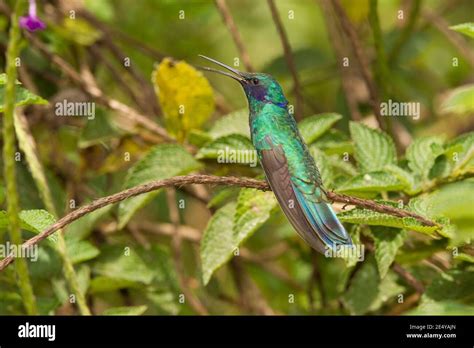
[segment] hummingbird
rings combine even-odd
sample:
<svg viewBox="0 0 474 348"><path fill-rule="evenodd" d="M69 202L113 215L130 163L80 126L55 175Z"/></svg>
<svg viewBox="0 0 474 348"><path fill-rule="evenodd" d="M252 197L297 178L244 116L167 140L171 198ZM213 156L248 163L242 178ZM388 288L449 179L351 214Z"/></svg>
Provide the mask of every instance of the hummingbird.
<svg viewBox="0 0 474 348"><path fill-rule="evenodd" d="M277 199L278 203L289 221L300 236L314 249L324 254L329 251L336 251L341 246L345 247L352 246L351 238L337 217L331 206L322 182L320 174L313 158L310 153L306 144L300 134L295 120L288 110L288 102L279 83L270 75L262 73L254 73L242 72L214 59L199 54L203 58L214 63L228 71L224 71L206 67L200 69L227 76L239 82L243 89L247 98L249 107L249 120L251 139L268 182Z"/></svg>

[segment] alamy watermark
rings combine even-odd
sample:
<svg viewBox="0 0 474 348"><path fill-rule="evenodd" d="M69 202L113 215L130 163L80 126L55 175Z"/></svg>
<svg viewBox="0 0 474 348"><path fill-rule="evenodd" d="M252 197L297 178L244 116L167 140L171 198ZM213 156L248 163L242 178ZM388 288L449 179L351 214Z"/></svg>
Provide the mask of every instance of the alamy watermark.
<svg viewBox="0 0 474 348"><path fill-rule="evenodd" d="M353 244L351 245L338 245L326 246L324 256L330 258L358 259L357 260L359 263L365 259L365 246L362 244Z"/></svg>
<svg viewBox="0 0 474 348"><path fill-rule="evenodd" d="M20 245L12 244L8 241L4 244L0 244L0 258L4 258L11 255L15 258L27 258L34 262L38 261L38 245L34 245L28 248L24 248Z"/></svg>
<svg viewBox="0 0 474 348"><path fill-rule="evenodd" d="M55 104L55 115L58 116L86 117L90 120L93 120L95 117L95 102L74 102L64 99L64 100Z"/></svg>
<svg viewBox="0 0 474 348"><path fill-rule="evenodd" d="M247 164L254 168L257 164L257 154L256 150L238 150L226 147L217 151L218 155L217 160L218 163L232 163Z"/></svg>
<svg viewBox="0 0 474 348"><path fill-rule="evenodd" d="M409 117L413 117L413 119L418 120L420 116L420 102L401 102L393 101L390 99L386 102L380 102L380 114L383 116L394 116Z"/></svg>

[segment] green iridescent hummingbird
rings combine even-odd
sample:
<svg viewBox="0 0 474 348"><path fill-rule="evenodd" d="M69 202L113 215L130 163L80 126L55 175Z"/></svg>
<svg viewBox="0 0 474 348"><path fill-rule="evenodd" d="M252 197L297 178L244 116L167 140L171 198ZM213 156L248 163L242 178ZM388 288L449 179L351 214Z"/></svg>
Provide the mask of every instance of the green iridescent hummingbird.
<svg viewBox="0 0 474 348"><path fill-rule="evenodd" d="M206 67L202 69L224 75L232 78L240 83L244 90L249 104L249 118L251 138L266 176L268 182L286 216L301 237L314 249L324 254L329 250L335 250L340 246L351 246L352 242L349 235L334 213L322 184L321 177L313 158L300 134L295 121L288 111L288 103L278 82L271 76L267 74L242 72L206 56L200 56L230 71L228 72Z"/></svg>

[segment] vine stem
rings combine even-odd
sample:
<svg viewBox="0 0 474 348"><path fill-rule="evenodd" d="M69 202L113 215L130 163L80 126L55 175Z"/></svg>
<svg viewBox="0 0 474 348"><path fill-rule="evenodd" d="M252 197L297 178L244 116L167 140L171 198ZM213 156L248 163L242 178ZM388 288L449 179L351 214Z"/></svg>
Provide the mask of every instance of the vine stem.
<svg viewBox="0 0 474 348"><path fill-rule="evenodd" d="M37 244L60 229L61 229L78 219L92 212L108 205L114 204L135 196L163 188L172 186L179 187L187 185L196 184L216 185L237 186L256 189L269 192L270 188L266 181L249 178L230 177L196 174L192 175L178 176L162 180L154 181L144 184L104 197L95 200L91 203L81 207L69 213L43 231L22 244L22 248L27 249ZM429 226L436 226L437 224L417 214L390 206L377 203L373 201L344 195L333 192L327 192L327 196L330 200L356 206L399 217L412 217ZM15 256L10 254L0 261L0 272L14 261Z"/></svg>
<svg viewBox="0 0 474 348"><path fill-rule="evenodd" d="M20 52L20 43L19 14L24 11L23 1L17 0L11 18L11 25L10 29L6 60L6 69L7 79L5 89L5 97L3 123L3 141L4 179L5 177L7 196L7 212L10 238L12 243L19 246L22 242L19 214L19 201L16 182L15 140L14 115L17 71L15 62ZM25 309L28 315L34 315L38 314L37 306L35 297L30 279L27 262L25 258L20 257L16 265L17 280Z"/></svg>

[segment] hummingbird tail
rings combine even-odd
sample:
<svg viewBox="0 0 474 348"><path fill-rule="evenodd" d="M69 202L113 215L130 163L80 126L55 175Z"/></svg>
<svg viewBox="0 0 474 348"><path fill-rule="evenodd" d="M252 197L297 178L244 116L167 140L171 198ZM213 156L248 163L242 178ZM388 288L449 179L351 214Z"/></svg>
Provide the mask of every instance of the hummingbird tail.
<svg viewBox="0 0 474 348"><path fill-rule="evenodd" d="M314 249L324 254L329 249L333 249L339 245L352 245L351 238L337 218L332 208L328 203L321 200L321 193L318 187L312 195L305 194L292 182L285 155L277 146L270 150L261 150L260 157L268 182L278 201L280 206L288 219L300 236Z"/></svg>

